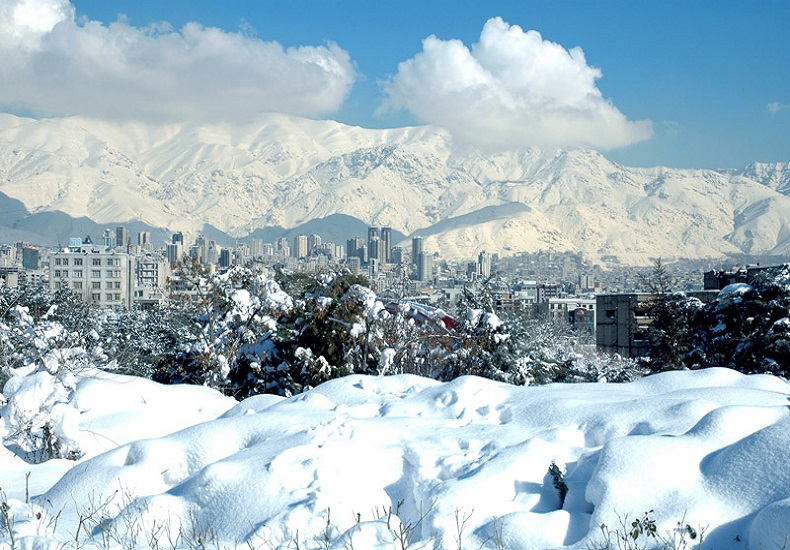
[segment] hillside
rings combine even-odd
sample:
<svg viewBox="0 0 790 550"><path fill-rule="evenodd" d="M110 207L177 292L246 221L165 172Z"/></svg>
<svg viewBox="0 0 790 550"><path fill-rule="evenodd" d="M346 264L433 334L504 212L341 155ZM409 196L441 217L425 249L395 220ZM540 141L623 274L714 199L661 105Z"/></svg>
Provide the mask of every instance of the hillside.
<svg viewBox="0 0 790 550"><path fill-rule="evenodd" d="M593 150L571 149L552 151L529 150L488 155L456 145L445 131L431 127L374 130L272 114L245 125L152 124L134 123L116 124L80 118L35 120L0 114L0 193L22 202L29 216L56 210L75 218L86 217L99 224L133 222L196 234L207 224L236 237L245 237L257 229L279 227L287 230L319 218L342 214L372 225L388 225L406 235L425 235L427 250L440 251L445 258L470 258L482 250L507 254L545 249L581 251L593 258L615 255L625 262L644 263L651 257L718 257L724 254L790 254L790 169L787 164L757 165L726 171L628 168L612 162ZM0 224L11 229L28 228L16 212Z"/></svg>

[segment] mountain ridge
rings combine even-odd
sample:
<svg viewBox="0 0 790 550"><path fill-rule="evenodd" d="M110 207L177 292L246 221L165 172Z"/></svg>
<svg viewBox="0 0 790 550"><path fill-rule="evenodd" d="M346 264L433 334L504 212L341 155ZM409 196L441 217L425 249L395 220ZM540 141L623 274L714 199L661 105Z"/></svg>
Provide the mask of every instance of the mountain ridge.
<svg viewBox="0 0 790 550"><path fill-rule="evenodd" d="M489 155L454 143L448 132L431 126L375 130L272 114L243 125L113 123L82 118L30 119L0 114L0 192L24 204L29 215L58 210L74 218L87 217L99 224L132 220L168 231L181 230L195 235L207 223L235 238L244 238L262 228L282 228L285 232L314 220L342 214L371 225L387 225L405 235L424 234L426 248L450 259L475 257L482 250L506 254L550 249L580 251L594 259L612 255L627 263L644 263L655 257L719 257L729 254L790 254L790 173L790 163L755 163L741 169L715 170L625 167L592 150L575 148L547 151L531 149Z"/></svg>

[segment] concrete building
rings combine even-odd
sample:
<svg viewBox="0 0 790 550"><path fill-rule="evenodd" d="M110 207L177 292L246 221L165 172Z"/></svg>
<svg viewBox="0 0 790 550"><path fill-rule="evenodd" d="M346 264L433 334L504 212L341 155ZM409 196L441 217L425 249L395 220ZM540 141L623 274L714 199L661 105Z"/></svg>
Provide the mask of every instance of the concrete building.
<svg viewBox="0 0 790 550"><path fill-rule="evenodd" d="M51 292L63 288L69 288L88 303L106 306L131 308L133 304L136 275L136 257L125 253L100 251L89 246L85 246L50 254L50 276L49 285Z"/></svg>
<svg viewBox="0 0 790 550"><path fill-rule="evenodd" d="M116 236L116 241L115 246L120 247L126 247L131 244L130 241L128 231L125 227L121 226L117 226L115 230Z"/></svg>
<svg viewBox="0 0 790 550"><path fill-rule="evenodd" d="M478 258L478 262L479 274L485 279L489 278L491 274L491 255L484 251L479 254Z"/></svg>
<svg viewBox="0 0 790 550"><path fill-rule="evenodd" d="M387 263L392 263L392 231L391 227L382 227L380 236L383 253L382 262Z"/></svg>
<svg viewBox="0 0 790 550"><path fill-rule="evenodd" d="M416 274L417 272L417 280L422 281L430 281L433 277L433 256L426 252L422 252L418 257Z"/></svg>
<svg viewBox="0 0 790 550"><path fill-rule="evenodd" d="M423 252L424 248L423 238L418 236L412 238L412 264L416 266L418 262L420 256Z"/></svg>
<svg viewBox="0 0 790 550"><path fill-rule="evenodd" d="M647 355L649 348L646 336L647 329L650 323L650 319L647 313L650 301L654 296L649 293L623 293L621 294L600 294L596 296L596 344L599 349L611 353L616 353L624 357L638 357Z"/></svg>
<svg viewBox="0 0 790 550"><path fill-rule="evenodd" d="M41 253L39 249L29 246L24 246L22 254L22 266L27 270L38 270L41 265Z"/></svg>
<svg viewBox="0 0 790 550"><path fill-rule="evenodd" d="M293 246L291 251L294 258L304 258L308 256L308 237L305 235L297 235L293 240Z"/></svg>

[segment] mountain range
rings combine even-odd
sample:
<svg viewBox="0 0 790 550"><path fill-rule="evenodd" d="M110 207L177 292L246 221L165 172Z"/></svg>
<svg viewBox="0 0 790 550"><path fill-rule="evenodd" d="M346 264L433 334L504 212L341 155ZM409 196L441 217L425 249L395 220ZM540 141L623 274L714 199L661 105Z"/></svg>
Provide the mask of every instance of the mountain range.
<svg viewBox="0 0 790 550"><path fill-rule="evenodd" d="M416 234L425 238L425 248L449 259L473 258L483 250L507 255L548 249L580 251L593 259L614 258L623 263L647 263L651 258L716 257L732 254L790 255L790 163L756 163L741 169L711 170L625 167L611 161L597 151L583 149L527 150L488 154L454 142L446 130L428 126L379 130L271 114L242 125L182 123L117 123L81 118L33 119L0 114L0 235L46 243L84 234L100 235L102 228L126 223L130 228L149 228L165 239L168 232L183 231L189 236L213 232L229 241L253 235L269 239L326 229L325 239L338 242L356 235L364 237L366 225L391 226L400 240Z"/></svg>

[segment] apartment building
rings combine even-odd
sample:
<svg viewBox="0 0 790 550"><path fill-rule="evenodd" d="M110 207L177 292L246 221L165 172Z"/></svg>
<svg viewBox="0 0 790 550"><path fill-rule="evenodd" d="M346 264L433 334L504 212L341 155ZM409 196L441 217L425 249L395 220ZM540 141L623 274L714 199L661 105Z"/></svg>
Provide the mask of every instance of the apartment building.
<svg viewBox="0 0 790 550"><path fill-rule="evenodd" d="M50 255L50 269L49 286L52 291L64 288L70 289L80 296L88 303L106 306L131 308L133 304L136 273L136 257L125 253L100 251L91 247L73 247Z"/></svg>

